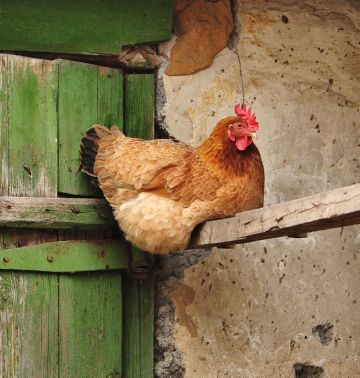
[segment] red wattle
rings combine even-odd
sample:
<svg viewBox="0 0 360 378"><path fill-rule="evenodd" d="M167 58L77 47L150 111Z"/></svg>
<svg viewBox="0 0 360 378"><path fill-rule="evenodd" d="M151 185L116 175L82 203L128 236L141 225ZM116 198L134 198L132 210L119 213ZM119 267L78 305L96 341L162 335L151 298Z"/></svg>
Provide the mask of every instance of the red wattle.
<svg viewBox="0 0 360 378"><path fill-rule="evenodd" d="M247 136L243 136L236 139L236 146L238 150L243 151L252 143L252 138Z"/></svg>

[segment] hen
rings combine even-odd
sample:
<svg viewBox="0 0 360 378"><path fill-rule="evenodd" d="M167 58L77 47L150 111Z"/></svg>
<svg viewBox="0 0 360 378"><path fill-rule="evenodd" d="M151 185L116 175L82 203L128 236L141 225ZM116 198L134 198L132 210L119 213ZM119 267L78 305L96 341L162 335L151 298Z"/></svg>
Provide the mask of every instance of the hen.
<svg viewBox="0 0 360 378"><path fill-rule="evenodd" d="M100 125L95 125L84 134L80 148L82 170L92 176L96 176L104 195L112 207L115 217L127 240L139 248L152 253L166 253L186 249L195 226L205 221L233 216L237 213L263 206L264 186L264 170L259 152L252 140L259 126L254 115L240 104L235 107L236 116L224 118L216 126L209 138L196 149L182 143L169 140L145 140L127 137L114 126L110 130Z"/></svg>

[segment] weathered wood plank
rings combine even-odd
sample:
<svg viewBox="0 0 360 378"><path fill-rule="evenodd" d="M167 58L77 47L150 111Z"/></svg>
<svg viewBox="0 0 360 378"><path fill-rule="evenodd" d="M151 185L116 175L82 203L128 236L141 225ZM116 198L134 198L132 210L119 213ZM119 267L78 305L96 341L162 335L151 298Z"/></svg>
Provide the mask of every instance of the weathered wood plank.
<svg viewBox="0 0 360 378"><path fill-rule="evenodd" d="M153 74L133 74L131 75L126 75L125 80L125 135L132 137L137 137L145 139L154 139L154 113L155 91L155 79Z"/></svg>
<svg viewBox="0 0 360 378"><path fill-rule="evenodd" d="M63 230L72 229L88 229L101 230L110 229L116 226L111 209L105 199L81 198L51 198L29 197L0 197L0 228L7 228L50 229L59 229Z"/></svg>
<svg viewBox="0 0 360 378"><path fill-rule="evenodd" d="M255 241L316 231L356 224L360 224L360 183L350 186L275 205L241 213L232 218L207 222L198 228L193 234L190 248L197 248L246 243Z"/></svg>
<svg viewBox="0 0 360 378"><path fill-rule="evenodd" d="M153 52L154 47L150 45L137 45L133 46L128 46L119 54L77 54L55 53L44 52L16 51L8 51L4 50L4 53L8 53L12 54L41 59L52 60L58 59L74 61L108 67L144 73L153 73L160 63L154 51Z"/></svg>
<svg viewBox="0 0 360 378"><path fill-rule="evenodd" d="M57 276L46 274L33 274L29 273L25 275L21 272L0 272L0 311L1 315L0 340L0 377L41 377L58 378L58 365L57 356L58 346L57 342L58 292Z"/></svg>
<svg viewBox="0 0 360 378"><path fill-rule="evenodd" d="M8 56L0 53L0 195L8 195L9 179L9 168L8 164L9 158L9 147L8 143L9 135L9 101L8 103L9 95L9 85L8 60Z"/></svg>
<svg viewBox="0 0 360 378"><path fill-rule="evenodd" d="M92 184L90 178L84 174L76 174L79 163L79 145L83 132L94 124L99 123L109 126L115 124L122 128L123 110L123 79L120 70L99 67L83 63L64 61L59 61L59 155L59 192L75 195L98 197L102 196L101 191Z"/></svg>
<svg viewBox="0 0 360 378"><path fill-rule="evenodd" d="M154 281L153 272L149 268L147 278L140 280L127 277L124 283L125 291L125 300L124 359L125 365L124 372L126 377L153 377L153 363L154 311ZM146 139L152 139L154 135L154 76L149 74L142 74L140 75L127 75L125 79L125 134L132 137L140 137ZM135 275L144 267L148 266L152 261L149 256L140 251L136 248L132 246L131 266Z"/></svg>
<svg viewBox="0 0 360 378"><path fill-rule="evenodd" d="M7 62L5 73L7 71L7 110L3 110L7 116L8 161L3 161L4 174L7 166L8 184L8 194L14 196L25 195L52 196L56 196L57 178L57 170L52 168L57 166L57 113L56 109L58 76L57 68L52 62L14 56L6 56Z"/></svg>
<svg viewBox="0 0 360 378"><path fill-rule="evenodd" d="M146 280L140 281L138 285L139 291L139 300L138 304L140 313L139 312L140 330L140 341L139 339L141 356L140 365L140 377L153 377L154 351L154 277L153 272L151 272ZM150 259L152 263L154 259Z"/></svg>
<svg viewBox="0 0 360 378"><path fill-rule="evenodd" d="M98 108L98 118L97 122L102 125L109 127L116 124L120 130L123 130L123 76L119 70L102 67L98 69Z"/></svg>
<svg viewBox="0 0 360 378"><path fill-rule="evenodd" d="M122 335L122 324L121 275L117 272L96 273L69 275L64 274L60 275L60 310L59 314L60 328L59 336L60 340L60 362L59 377L122 377L121 357L122 351L121 339Z"/></svg>
<svg viewBox="0 0 360 378"><path fill-rule="evenodd" d="M59 330L60 348L59 377L122 377L122 281L121 272L108 272L101 274L91 274L60 275L59 288L60 318ZM69 111L79 111L78 116L63 114L63 119L75 121L72 127L68 122L66 132L68 133L66 151L77 167L79 160L79 145L82 132L95 123L119 124L122 116L122 79L119 71L85 65L80 63L67 62L68 73L76 82L69 82L69 77L63 90L68 91L71 87L71 93L67 92L63 94L64 100L69 101L68 96L72 96L77 105L82 105L81 110L68 103L66 107ZM58 231L59 239L69 239L108 238L110 233L103 231ZM95 192L79 185L76 180L89 180L84 173L75 177L67 178L66 192L79 195L91 195ZM82 79L88 80L87 86L91 89L91 93L83 93L73 86L83 86ZM117 251L120 256L127 256L128 245L123 241L122 248ZM93 96L95 91L95 99L89 100L88 96ZM60 87L61 85L61 69L60 71ZM95 81L95 90L93 80Z"/></svg>
<svg viewBox="0 0 360 378"><path fill-rule="evenodd" d="M173 2L169 0L124 0L120 2L116 0L107 0L99 2L82 0L77 2L71 1L59 1L50 3L39 0L16 0L8 2L1 2L0 7L1 38L0 43L0 50L57 52L72 53L120 53L123 46L161 41L171 38L172 10Z"/></svg>
<svg viewBox="0 0 360 378"><path fill-rule="evenodd" d="M1 194L21 196L57 196L57 148L56 144L57 130L56 104L57 100L57 71L51 63L46 61L10 56L3 57L0 74L1 80L6 86L6 95L1 97L1 143L2 148L1 177L5 178L2 183ZM0 377L26 377L35 376L58 377L58 345L57 341L58 295L57 287L59 279L54 275L0 271L1 310L0 325ZM22 230L21 232L11 231L0 231L0 249L56 240L56 233L52 232Z"/></svg>
<svg viewBox="0 0 360 378"><path fill-rule="evenodd" d="M124 277L123 281L124 289L124 327L123 331L124 343L123 357L124 373L124 378L141 377L141 362L142 356L141 349L141 337L140 333L141 327L140 306L139 295L139 282L129 277Z"/></svg>
<svg viewBox="0 0 360 378"><path fill-rule="evenodd" d="M97 79L98 67L81 63L66 61L59 61L59 103L58 107L59 127L59 192L75 195L88 196L92 197L96 196L100 196L100 191L95 188L91 183L89 177L83 174L76 174L79 163L79 145L83 132L97 122L98 118L97 91Z"/></svg>
<svg viewBox="0 0 360 378"><path fill-rule="evenodd" d="M129 255L126 250L125 242L121 240L101 239L100 240L68 241L51 242L11 249L0 250L0 270L17 270L30 271L53 272L63 272L70 273L103 270L112 270L127 269L129 266Z"/></svg>

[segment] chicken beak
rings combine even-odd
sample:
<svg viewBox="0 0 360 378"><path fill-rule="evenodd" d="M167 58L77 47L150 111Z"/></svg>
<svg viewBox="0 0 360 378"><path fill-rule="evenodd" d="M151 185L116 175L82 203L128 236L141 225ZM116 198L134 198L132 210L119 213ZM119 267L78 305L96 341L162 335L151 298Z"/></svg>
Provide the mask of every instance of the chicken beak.
<svg viewBox="0 0 360 378"><path fill-rule="evenodd" d="M248 135L253 138L256 139L258 138L256 132L250 132Z"/></svg>

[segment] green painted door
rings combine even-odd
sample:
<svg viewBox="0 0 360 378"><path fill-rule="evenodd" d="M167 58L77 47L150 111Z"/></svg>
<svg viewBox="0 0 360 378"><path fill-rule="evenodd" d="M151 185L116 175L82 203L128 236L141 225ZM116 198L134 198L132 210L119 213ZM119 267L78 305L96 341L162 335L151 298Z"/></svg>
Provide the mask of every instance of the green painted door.
<svg viewBox="0 0 360 378"><path fill-rule="evenodd" d="M89 378L96 377L151 377L153 361L153 278L151 272L141 281L132 278L123 270L99 271L70 274L45 272L0 270L0 377L59 377ZM79 162L79 143L83 131L95 123L120 126L129 135L151 138L153 134L154 90L153 74L129 75L125 76L118 70L61 60L51 61L13 56L3 54L0 58L0 196L56 197L61 196L99 197L102 193L93 186L85 175L76 173ZM122 237L117 229L105 231L60 231L10 230L0 229L0 249L7 249L65 240L111 239ZM135 249L132 253L134 266L144 263L146 256ZM118 253L128 253L131 247L121 242ZM71 255L71 242L68 250Z"/></svg>

